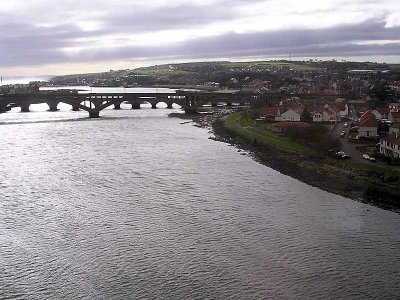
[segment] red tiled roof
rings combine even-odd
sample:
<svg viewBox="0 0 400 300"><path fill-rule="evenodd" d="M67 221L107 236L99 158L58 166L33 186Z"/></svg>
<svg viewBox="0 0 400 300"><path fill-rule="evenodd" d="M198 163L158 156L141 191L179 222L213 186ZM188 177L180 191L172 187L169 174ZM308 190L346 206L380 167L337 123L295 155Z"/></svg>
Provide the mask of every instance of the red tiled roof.
<svg viewBox="0 0 400 300"><path fill-rule="evenodd" d="M344 104L340 104L336 103L337 104L332 104L328 106L336 113L340 113L340 112L345 110L345 106Z"/></svg>
<svg viewBox="0 0 400 300"><path fill-rule="evenodd" d="M276 116L280 115L280 108L278 107L263 107L261 110L261 115L264 116Z"/></svg>
<svg viewBox="0 0 400 300"><path fill-rule="evenodd" d="M361 119L359 123L359 127L377 127L378 125L378 123L375 117L368 116L361 118Z"/></svg>
<svg viewBox="0 0 400 300"><path fill-rule="evenodd" d="M333 110L330 108L328 109L324 109L325 112L332 116L332 115L335 116L336 116L337 113Z"/></svg>
<svg viewBox="0 0 400 300"><path fill-rule="evenodd" d="M376 118L374 114L370 111L366 111L366 112L362 114L361 119L365 118L370 117Z"/></svg>
<svg viewBox="0 0 400 300"><path fill-rule="evenodd" d="M392 135L388 135L382 139L388 143L393 144L400 145L400 136L396 136L396 134L390 134Z"/></svg>

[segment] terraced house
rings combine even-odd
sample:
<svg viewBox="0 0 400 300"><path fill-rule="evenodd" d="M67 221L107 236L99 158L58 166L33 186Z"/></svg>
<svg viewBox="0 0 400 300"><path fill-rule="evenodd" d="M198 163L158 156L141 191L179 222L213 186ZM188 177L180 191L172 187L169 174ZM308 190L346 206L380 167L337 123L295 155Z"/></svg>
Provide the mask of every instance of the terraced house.
<svg viewBox="0 0 400 300"><path fill-rule="evenodd" d="M380 153L394 158L400 158L400 134L398 133L393 133L385 137L380 140Z"/></svg>

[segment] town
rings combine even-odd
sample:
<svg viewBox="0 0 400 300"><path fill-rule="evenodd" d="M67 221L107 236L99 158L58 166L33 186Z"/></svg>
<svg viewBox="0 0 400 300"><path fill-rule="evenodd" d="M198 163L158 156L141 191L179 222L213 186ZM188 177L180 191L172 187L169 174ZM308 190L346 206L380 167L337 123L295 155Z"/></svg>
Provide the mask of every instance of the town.
<svg viewBox="0 0 400 300"><path fill-rule="evenodd" d="M205 91L228 91L234 93L257 93L267 96L256 104L258 111L254 118L258 123L267 122L276 122L273 128L276 133L285 134L290 128L306 128L313 124L329 124L332 132L341 137L342 147L335 152L339 158L351 158L360 162L361 158L370 162L382 161L391 165L400 165L400 65L392 64L306 60L304 61L204 62L163 65L134 69L119 70L100 73L57 76L46 82L33 82L28 85L9 85L0 87L0 94L36 93L40 87L63 86L79 86L84 85L106 87L164 87Z"/></svg>

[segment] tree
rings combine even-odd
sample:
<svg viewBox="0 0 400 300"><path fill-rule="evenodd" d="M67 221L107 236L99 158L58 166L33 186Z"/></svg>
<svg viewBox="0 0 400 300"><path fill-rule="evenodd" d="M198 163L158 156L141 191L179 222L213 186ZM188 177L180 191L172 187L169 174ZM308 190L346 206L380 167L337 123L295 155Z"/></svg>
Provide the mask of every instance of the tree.
<svg viewBox="0 0 400 300"><path fill-rule="evenodd" d="M310 112L305 108L303 111L301 118L305 121L312 121L312 116Z"/></svg>
<svg viewBox="0 0 400 300"><path fill-rule="evenodd" d="M376 107L387 107L388 103L389 103L395 100L395 93L384 81L383 83L379 83L374 85L369 94L370 96L373 100L373 105Z"/></svg>

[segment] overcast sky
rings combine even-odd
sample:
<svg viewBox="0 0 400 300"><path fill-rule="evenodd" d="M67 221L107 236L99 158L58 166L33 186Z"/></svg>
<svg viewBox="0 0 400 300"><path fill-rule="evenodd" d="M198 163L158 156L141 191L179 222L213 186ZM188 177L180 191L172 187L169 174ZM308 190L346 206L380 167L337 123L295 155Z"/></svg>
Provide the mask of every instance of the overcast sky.
<svg viewBox="0 0 400 300"><path fill-rule="evenodd" d="M103 71L110 69L133 68L138 66L172 62L218 59L238 60L249 59L288 58L291 51L293 57L331 57L351 59L366 59L393 62L400 62L400 0L225 0L106 0L65 0L61 1L39 0L0 0L0 74L4 76L20 75L59 74Z"/></svg>

